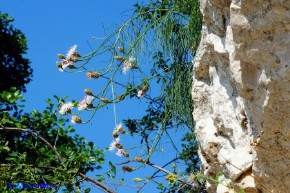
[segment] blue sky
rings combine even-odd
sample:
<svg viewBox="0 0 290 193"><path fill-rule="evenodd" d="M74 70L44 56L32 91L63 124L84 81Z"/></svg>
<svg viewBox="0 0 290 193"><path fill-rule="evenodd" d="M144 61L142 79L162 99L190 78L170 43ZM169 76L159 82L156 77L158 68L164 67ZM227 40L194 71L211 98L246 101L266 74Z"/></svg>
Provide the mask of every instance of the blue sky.
<svg viewBox="0 0 290 193"><path fill-rule="evenodd" d="M110 32L119 24L129 18L132 13L132 5L138 1L132 0L84 0L80 1L74 0L27 0L23 1L9 0L0 0L1 8L1 13L7 13L15 19L13 25L24 33L27 37L29 50L27 56L31 61L31 65L34 71L33 76L33 81L27 85L27 91L24 95L27 102L25 110L30 111L34 109L43 110L45 107L45 99L50 98L54 95L61 97L69 96L70 99L80 100L84 96L83 89L88 88L92 89L100 85L92 80L88 80L84 74L69 74L59 72L54 63L58 60L57 53L65 53L72 45L77 44L79 53L86 53L90 51L90 46L96 47L100 40L93 39L94 37L101 38L106 36L105 31ZM114 115L111 107L100 110L89 124L76 126L77 132L88 140L94 142L97 147L104 148L108 147L112 140L111 134L115 125L114 120ZM117 105L117 123L129 117L134 118L142 115L145 106L144 101L135 99L134 100ZM121 173L120 177L124 177L127 181L124 183L130 183L134 185L131 179L135 177L141 177L152 174L152 170L148 168L139 172L128 174ZM174 150L166 152L167 156L161 153L156 156L155 160L161 164L169 155L174 156ZM126 159L115 156L112 152L107 152L106 157L113 162L120 162ZM140 144L139 140L125 137L123 142L131 146L136 146ZM135 192L136 190L130 187L120 188L118 192ZM144 192L152 192L153 186L149 186L144 188ZM103 62L106 60L106 56L97 60ZM101 192L96 189L90 192ZM180 138L180 134L172 134Z"/></svg>

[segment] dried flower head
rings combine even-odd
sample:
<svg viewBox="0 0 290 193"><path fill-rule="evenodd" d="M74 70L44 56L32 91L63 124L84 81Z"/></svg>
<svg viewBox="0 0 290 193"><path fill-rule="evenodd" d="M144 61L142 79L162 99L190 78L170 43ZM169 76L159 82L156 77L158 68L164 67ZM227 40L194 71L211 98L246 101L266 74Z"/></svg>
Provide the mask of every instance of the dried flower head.
<svg viewBox="0 0 290 193"><path fill-rule="evenodd" d="M120 56L116 55L118 56L114 56L115 59L119 61L123 60L123 58L124 57Z"/></svg>
<svg viewBox="0 0 290 193"><path fill-rule="evenodd" d="M134 169L130 166L122 166L122 171L124 172L128 171L126 172L132 172L133 170Z"/></svg>
<svg viewBox="0 0 290 193"><path fill-rule="evenodd" d="M119 52L124 53L124 48L122 47L118 47Z"/></svg>
<svg viewBox="0 0 290 193"><path fill-rule="evenodd" d="M72 122L74 124L78 123L82 123L82 119L79 117L75 115L72 115L71 123Z"/></svg>
<svg viewBox="0 0 290 193"><path fill-rule="evenodd" d="M100 73L96 72L88 72L87 74L86 72L86 76L90 79L92 78L96 79L100 77Z"/></svg>
<svg viewBox="0 0 290 193"><path fill-rule="evenodd" d="M90 96L93 95L91 90L89 89L84 89L85 94L90 95Z"/></svg>
<svg viewBox="0 0 290 193"><path fill-rule="evenodd" d="M112 135L114 138L118 138L119 136L118 131L113 131Z"/></svg>
<svg viewBox="0 0 290 193"><path fill-rule="evenodd" d="M141 157L137 156L136 158L135 156L135 160L138 162L143 162L143 159Z"/></svg>

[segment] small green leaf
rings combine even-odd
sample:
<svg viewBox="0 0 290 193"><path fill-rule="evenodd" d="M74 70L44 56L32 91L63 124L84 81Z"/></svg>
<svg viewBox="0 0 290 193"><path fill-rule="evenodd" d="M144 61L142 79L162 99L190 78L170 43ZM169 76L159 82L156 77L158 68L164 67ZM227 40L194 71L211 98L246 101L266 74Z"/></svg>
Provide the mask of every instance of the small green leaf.
<svg viewBox="0 0 290 193"><path fill-rule="evenodd" d="M116 174L116 167L113 165L111 161L109 161L110 170L112 171L115 176Z"/></svg>

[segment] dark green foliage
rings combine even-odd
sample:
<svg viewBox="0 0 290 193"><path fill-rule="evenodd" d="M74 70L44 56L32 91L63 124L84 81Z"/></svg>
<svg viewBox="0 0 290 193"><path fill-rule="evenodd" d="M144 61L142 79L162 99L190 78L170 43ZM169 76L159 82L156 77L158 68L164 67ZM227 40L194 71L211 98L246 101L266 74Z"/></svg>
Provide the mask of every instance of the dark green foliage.
<svg viewBox="0 0 290 193"><path fill-rule="evenodd" d="M63 185L69 190L74 192L81 185L79 174L81 173L85 174L89 171L102 168L99 164L103 163L104 159L103 152L95 148L94 144L75 134L72 126L66 126L67 120L59 117L54 105L50 99L47 99L48 107L41 113L35 110L30 113L22 113L15 117L6 112L0 114L0 161L1 159L0 176L1 192L7 191L7 184L20 182L28 184L38 184L43 183L52 184L56 184L58 188ZM62 159L62 163L52 149L44 142L39 138L33 135L29 132L25 132L16 130L8 130L2 127L11 128L22 128L36 133L52 144L59 153ZM41 192L44 190L40 190L36 192Z"/></svg>
<svg viewBox="0 0 290 193"><path fill-rule="evenodd" d="M26 91L25 85L31 81L32 74L32 70L29 65L29 59L23 57L25 56L27 49L27 40L24 35L20 30L14 28L11 24L13 22L13 18L9 17L8 14L2 14L0 11L0 92L9 91L11 87L15 87L22 92Z"/></svg>

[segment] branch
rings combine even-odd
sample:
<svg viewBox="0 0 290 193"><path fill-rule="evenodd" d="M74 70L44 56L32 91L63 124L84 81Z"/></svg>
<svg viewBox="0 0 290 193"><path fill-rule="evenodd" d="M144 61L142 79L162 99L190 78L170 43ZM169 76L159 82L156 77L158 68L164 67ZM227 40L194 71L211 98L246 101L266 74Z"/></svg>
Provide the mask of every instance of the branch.
<svg viewBox="0 0 290 193"><path fill-rule="evenodd" d="M41 140L52 149L60 162L63 163L63 160L60 154L59 153L48 141L38 134L30 130L21 128L7 127L2 126L0 129L9 130L15 130L25 132L27 132L33 135Z"/></svg>
<svg viewBox="0 0 290 193"><path fill-rule="evenodd" d="M79 173L79 176L83 178L83 179L91 182L102 188L104 190L109 193L116 193L108 187L94 179L85 175L81 173Z"/></svg>

